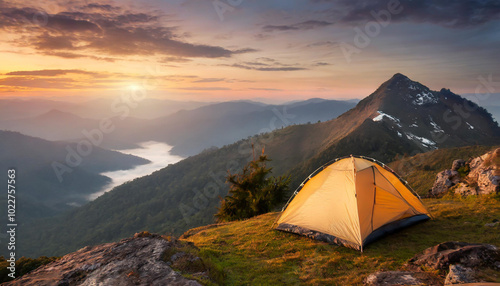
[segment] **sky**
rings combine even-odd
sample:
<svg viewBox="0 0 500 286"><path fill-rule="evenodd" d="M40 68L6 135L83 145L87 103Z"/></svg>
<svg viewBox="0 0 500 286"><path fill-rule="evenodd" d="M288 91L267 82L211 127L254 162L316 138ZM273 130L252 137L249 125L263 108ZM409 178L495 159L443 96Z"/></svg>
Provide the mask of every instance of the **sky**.
<svg viewBox="0 0 500 286"><path fill-rule="evenodd" d="M98 97L114 97L126 91L155 98L206 101L249 99L266 101L286 101L316 97L336 99L364 98L395 73L401 73L434 89L448 88L459 94L474 93L481 77L500 82L500 0L443 0L439 1L379 0L352 1L348 0L187 0L95 1L90 0L20 1L0 0L0 97L45 97L71 100Z"/></svg>

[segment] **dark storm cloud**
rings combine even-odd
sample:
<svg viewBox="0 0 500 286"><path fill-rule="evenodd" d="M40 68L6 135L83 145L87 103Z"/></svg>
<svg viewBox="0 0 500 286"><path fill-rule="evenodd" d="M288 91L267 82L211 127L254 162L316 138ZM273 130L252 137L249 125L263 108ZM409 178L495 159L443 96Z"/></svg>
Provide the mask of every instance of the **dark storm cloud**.
<svg viewBox="0 0 500 286"><path fill-rule="evenodd" d="M414 1L408 0L400 0L400 5L404 10L400 13L392 15L392 21L400 22L431 23L451 28L465 28L477 26L492 21L500 19L500 1L496 0L466 0L462 1L450 0L443 0L439 1L425 0ZM382 0L360 0L356 1L346 0L309 0L316 3L323 2L331 3L335 10L340 12L338 22L343 23L353 23L371 21L373 20L372 11L377 12L383 10L387 10L388 3L398 1Z"/></svg>
<svg viewBox="0 0 500 286"><path fill-rule="evenodd" d="M177 27L164 27L158 19L162 16L151 13L117 13L118 8L110 5L89 4L79 12L66 11L54 15L50 15L30 7L8 7L3 0L0 4L0 29L8 29L23 35L26 40L18 41L18 45L33 47L41 53L69 58L80 56L96 58L95 52L106 55L122 56L127 55L152 55L156 54L182 58L197 57L213 58L230 57L235 54L252 52L256 49L247 48L236 50L231 50L218 46L204 44L190 43L183 40L184 35L176 33ZM89 9L97 10L97 12L88 12Z"/></svg>
<svg viewBox="0 0 500 286"><path fill-rule="evenodd" d="M307 21L294 24L290 25L267 25L262 28L263 30L267 32L280 31L301 30L308 30L320 27L323 27L328 26L333 24L334 23L324 21L310 20L311 21Z"/></svg>

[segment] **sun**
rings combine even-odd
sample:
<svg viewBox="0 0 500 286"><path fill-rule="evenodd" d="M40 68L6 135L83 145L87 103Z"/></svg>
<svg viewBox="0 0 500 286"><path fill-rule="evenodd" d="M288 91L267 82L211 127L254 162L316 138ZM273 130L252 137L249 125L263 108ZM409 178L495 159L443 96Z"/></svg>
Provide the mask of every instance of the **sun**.
<svg viewBox="0 0 500 286"><path fill-rule="evenodd" d="M128 89L132 91L136 91L141 89L140 85L136 84L130 84L128 87Z"/></svg>

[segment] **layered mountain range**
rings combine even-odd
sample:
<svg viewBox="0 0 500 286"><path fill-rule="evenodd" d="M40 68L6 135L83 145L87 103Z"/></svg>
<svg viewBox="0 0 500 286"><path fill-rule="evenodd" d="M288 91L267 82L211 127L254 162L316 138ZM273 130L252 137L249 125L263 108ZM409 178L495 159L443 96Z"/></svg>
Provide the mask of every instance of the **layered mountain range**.
<svg viewBox="0 0 500 286"><path fill-rule="evenodd" d="M257 153L264 149L272 160L271 164L275 175L289 174L292 178L292 188L296 187L308 174L323 164L337 157L352 154L368 156L387 162L391 161L398 155L418 153L438 148L478 144L489 145L500 143L500 129L487 111L471 102L445 89L433 91L401 74L396 74L373 93L361 101L356 106L335 119L313 124L294 125L251 137L217 149L208 150L146 176L120 186L91 202L55 220L43 222L25 228L23 253L27 255L49 255L66 253L85 245L105 242L125 237L142 230L178 234L190 228L211 223L221 196L227 195L227 187L224 183L227 171L236 172ZM157 129L159 135L165 130Z"/></svg>

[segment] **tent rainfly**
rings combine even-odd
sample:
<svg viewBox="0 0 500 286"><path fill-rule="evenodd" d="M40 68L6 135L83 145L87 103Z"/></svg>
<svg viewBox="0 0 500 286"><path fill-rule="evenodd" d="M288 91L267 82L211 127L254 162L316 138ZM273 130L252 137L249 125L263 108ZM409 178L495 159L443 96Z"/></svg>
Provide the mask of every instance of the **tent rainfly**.
<svg viewBox="0 0 500 286"><path fill-rule="evenodd" d="M299 234L323 241L337 244L363 251L363 247L381 237L405 227L429 219L430 214L418 197L413 194L410 187L393 171L384 164L370 158L351 156L337 159L321 167L310 175L299 187L284 208L278 220L276 229Z"/></svg>

